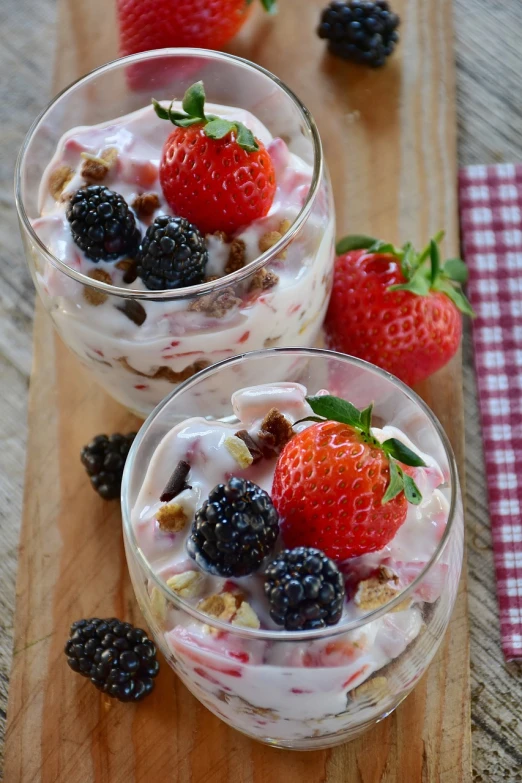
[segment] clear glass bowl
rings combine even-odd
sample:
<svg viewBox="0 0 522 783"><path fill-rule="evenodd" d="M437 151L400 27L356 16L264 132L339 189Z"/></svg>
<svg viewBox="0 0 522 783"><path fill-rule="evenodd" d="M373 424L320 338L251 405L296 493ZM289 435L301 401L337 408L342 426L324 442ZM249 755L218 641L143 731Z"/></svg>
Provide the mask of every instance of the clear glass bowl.
<svg viewBox="0 0 522 783"><path fill-rule="evenodd" d="M309 112L282 82L259 66L230 55L198 49L172 49L144 53L114 61L90 73L60 93L30 128L19 157L16 174L16 198L24 247L35 285L63 340L112 396L137 414L145 416L178 384L201 368L243 351L278 345L312 346L317 338L329 299L334 257L334 213L330 187L317 129ZM284 172L288 153L294 153L306 164L308 173L302 184L293 222L274 244L258 256L242 269L210 282L174 291L149 291L139 281L126 285L120 281L125 272L116 270L116 262L98 265L112 276L111 283L93 279L77 270L80 263L65 220L51 226L38 220L48 190L40 184L64 134L79 126L106 123L150 104L151 96L163 101L181 97L189 85L203 79L209 101L251 111L281 143L270 153ZM150 161L131 158L125 162L125 187L134 193L134 170L136 194L146 189L143 178L150 175ZM260 288L259 275L263 268L276 273L280 281L267 291ZM112 146L109 126L104 137L96 136L98 148ZM266 231L280 228L267 216ZM118 180L112 185L111 172L104 183L118 191ZM48 246L60 249L53 255Z"/></svg>
<svg viewBox="0 0 522 783"><path fill-rule="evenodd" d="M463 517L459 483L454 457L445 433L431 411L416 394L390 374L357 359L327 351L289 348L255 352L227 360L206 370L184 383L159 405L138 434L126 463L122 491L123 528L127 560L138 603L160 649L186 686L211 711L239 731L268 744L302 750L328 747L350 740L392 712L410 692L426 670L446 630L456 598L463 556ZM191 416L230 420L230 393L244 386L285 380L303 383L311 394L323 388L362 407L375 402L375 425L390 423L401 429L416 446L436 459L444 475L442 490L449 506L447 525L429 557L390 565L402 573L406 585L391 601L338 626L316 631L295 632L242 629L210 618L176 595L154 572L137 543L130 517L153 454L161 440L173 426ZM207 649L193 642L203 624L220 641ZM351 560L341 567L349 575Z"/></svg>

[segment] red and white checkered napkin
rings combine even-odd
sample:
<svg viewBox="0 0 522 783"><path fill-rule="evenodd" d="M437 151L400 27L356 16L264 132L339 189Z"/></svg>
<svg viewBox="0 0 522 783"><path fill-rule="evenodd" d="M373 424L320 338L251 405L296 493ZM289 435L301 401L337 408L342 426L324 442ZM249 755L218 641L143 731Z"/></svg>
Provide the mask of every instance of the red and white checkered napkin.
<svg viewBox="0 0 522 783"><path fill-rule="evenodd" d="M499 606L503 652L507 660L522 659L522 166L504 164L488 166L471 166L460 170L459 193L463 248L470 275L468 293L476 315L473 324L476 369L481 413Z"/></svg>

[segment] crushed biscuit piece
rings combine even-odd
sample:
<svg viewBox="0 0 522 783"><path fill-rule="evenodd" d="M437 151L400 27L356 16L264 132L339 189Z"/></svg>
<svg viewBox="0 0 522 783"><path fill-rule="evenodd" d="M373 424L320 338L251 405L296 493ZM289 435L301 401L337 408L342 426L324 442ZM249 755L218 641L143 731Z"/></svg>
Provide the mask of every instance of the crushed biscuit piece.
<svg viewBox="0 0 522 783"><path fill-rule="evenodd" d="M109 163L101 158L82 151L81 156L84 160L81 169L81 176L86 180L90 182L100 182L104 180L110 169Z"/></svg>
<svg viewBox="0 0 522 783"><path fill-rule="evenodd" d="M235 614L241 603L241 595L228 592L225 592L220 594L215 594L208 597L199 602L197 606L198 610L212 617L225 621L230 620Z"/></svg>
<svg viewBox="0 0 522 783"><path fill-rule="evenodd" d="M167 366L160 366L159 368L153 369L151 373L147 374L133 367L128 361L127 357L120 357L117 360L124 369L138 376L153 379L161 379L173 384L179 383L191 377L201 370L208 366L208 362L201 360L196 361L186 367L178 373Z"/></svg>
<svg viewBox="0 0 522 783"><path fill-rule="evenodd" d="M265 446L274 451L280 451L295 434L291 422L276 408L271 408L263 419L259 433L259 437Z"/></svg>
<svg viewBox="0 0 522 783"><path fill-rule="evenodd" d="M279 279L278 275L273 272L266 269L266 268L262 268L255 272L250 282L249 291L262 290L266 290L274 286L278 283Z"/></svg>
<svg viewBox="0 0 522 783"><path fill-rule="evenodd" d="M98 306L104 303L108 299L108 295L105 293L96 289L85 286L83 289L83 297L91 306ZM110 284L112 283L112 278L110 274L104 270L95 268L90 270L87 274L88 277L94 280Z"/></svg>
<svg viewBox="0 0 522 783"><path fill-rule="evenodd" d="M280 224L278 229L280 234L283 235L288 231L292 224L290 220L286 219L283 219Z"/></svg>
<svg viewBox="0 0 522 783"><path fill-rule="evenodd" d="M253 462L253 457L243 440L232 434L224 439L223 444L242 470L243 469L249 467Z"/></svg>
<svg viewBox="0 0 522 783"><path fill-rule="evenodd" d="M243 441L252 457L252 464L256 464L263 458L263 454L261 450L250 435L247 430L241 430L235 433L235 437Z"/></svg>
<svg viewBox="0 0 522 783"><path fill-rule="evenodd" d="M232 625L242 627L258 629L260 628L260 622L258 617L253 609L248 603L243 601L237 611L232 621Z"/></svg>
<svg viewBox="0 0 522 783"><path fill-rule="evenodd" d="M264 342L264 347L267 348L277 345L282 338L282 335L281 335L271 338L266 338Z"/></svg>
<svg viewBox="0 0 522 783"><path fill-rule="evenodd" d="M406 598L402 601L396 606L391 609L391 612L395 612L393 613L404 611L410 608L412 602L410 598Z"/></svg>
<svg viewBox="0 0 522 783"><path fill-rule="evenodd" d="M189 311L202 312L210 317L217 318L223 317L227 311L241 304L241 300L235 296L232 288L228 288L223 291L213 294L204 295L194 300L189 306Z"/></svg>
<svg viewBox="0 0 522 783"><path fill-rule="evenodd" d="M52 197L57 200L60 199L63 190L73 177L75 172L69 166L63 165L53 171L49 179L49 191Z"/></svg>
<svg viewBox="0 0 522 783"><path fill-rule="evenodd" d="M214 232L211 236L213 236L220 240L225 244L227 244L229 240L228 235L223 231L219 230Z"/></svg>
<svg viewBox="0 0 522 783"><path fill-rule="evenodd" d="M180 532L186 525L188 519L182 505L175 503L171 503L161 507L155 515L161 530L169 532Z"/></svg>
<svg viewBox="0 0 522 783"><path fill-rule="evenodd" d="M260 237L258 245L261 252L266 252L282 238L282 234L278 231L269 231L264 234Z"/></svg>
<svg viewBox="0 0 522 783"><path fill-rule="evenodd" d="M203 588L206 580L205 575L200 572L190 570L179 574L176 574L167 580L167 585L172 591L177 593L181 598L194 598L201 594Z"/></svg>
<svg viewBox="0 0 522 783"><path fill-rule="evenodd" d="M360 685L350 691L349 694L350 699L354 699L362 697L367 697L382 698L384 692L389 690L388 681L386 677L382 676L377 676L367 680Z"/></svg>
<svg viewBox="0 0 522 783"><path fill-rule="evenodd" d="M242 239L236 238L231 242L230 247L228 260L225 269L225 274L230 274L244 267L246 259L246 244Z"/></svg>
<svg viewBox="0 0 522 783"><path fill-rule="evenodd" d="M164 623L166 615L167 604L166 599L162 592L158 588L154 586L151 591L150 598L150 606L152 614L160 624Z"/></svg>
<svg viewBox="0 0 522 783"><path fill-rule="evenodd" d="M160 201L158 196L156 193L146 192L137 196L132 203L132 207L135 211L140 219L151 217L156 210L160 207Z"/></svg>
<svg viewBox="0 0 522 783"><path fill-rule="evenodd" d="M357 606L364 610L372 610L380 607L386 604L396 596L398 592L398 588L389 583L397 581L392 577L388 576L391 572L386 567L380 567L377 573L367 579L361 581L358 586L354 599Z"/></svg>
<svg viewBox="0 0 522 783"><path fill-rule="evenodd" d="M205 277L204 283L205 282L212 282L218 279L219 279L219 275L212 275Z"/></svg>

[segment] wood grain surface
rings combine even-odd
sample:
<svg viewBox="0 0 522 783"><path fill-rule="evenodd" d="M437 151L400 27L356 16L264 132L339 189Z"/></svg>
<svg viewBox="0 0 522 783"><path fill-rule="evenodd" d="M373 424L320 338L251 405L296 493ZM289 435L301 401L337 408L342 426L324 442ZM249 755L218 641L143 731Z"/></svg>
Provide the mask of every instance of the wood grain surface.
<svg viewBox="0 0 522 783"><path fill-rule="evenodd" d="M468 349L465 382L468 436L473 448L468 450L468 486L470 490L470 519L478 539L470 554L472 583L471 604L474 639L475 726L474 741L477 780L518 780L521 760L516 751L520 725L520 699L516 698L517 675L502 665L498 648L498 626L486 509L484 505L484 485L471 355ZM522 159L519 130L520 111L512 99L520 74L520 59L515 55L521 27L520 19L511 3L499 3L493 8L487 0L456 0L457 23L457 59L459 66L460 129L461 133L460 158L462 162L489 162L498 159ZM2 148L2 181L7 183L11 162L22 133L45 98L45 79L53 0L41 0L38 15L30 20L29 0L10 1L2 5L2 38L2 61L9 63L10 90L18 88L21 97L16 116L10 111L3 127L12 128L13 118L19 122ZM0 413L10 425L18 421L8 442L20 455L20 414L23 404L24 378L27 374L27 360L19 361L28 355L27 331L31 300L27 277L22 270L17 279L5 277L0 313L2 337L13 334L19 347L14 351L12 341L4 339L1 347L3 388L15 389L3 402ZM11 531L15 530L20 458L15 462L6 459L2 477L5 496L14 506L9 518ZM2 257L20 261L13 238L13 216L2 212ZM2 599L7 602L9 581L4 577ZM21 63L15 43L27 45ZM47 22L48 36L35 35L35 24L39 34ZM3 623L3 634L8 644L9 623ZM9 616L10 606L5 604L3 617ZM16 326L14 331L8 333L4 324ZM25 321L20 321L18 312L23 312ZM496 112L487 110L494 103Z"/></svg>

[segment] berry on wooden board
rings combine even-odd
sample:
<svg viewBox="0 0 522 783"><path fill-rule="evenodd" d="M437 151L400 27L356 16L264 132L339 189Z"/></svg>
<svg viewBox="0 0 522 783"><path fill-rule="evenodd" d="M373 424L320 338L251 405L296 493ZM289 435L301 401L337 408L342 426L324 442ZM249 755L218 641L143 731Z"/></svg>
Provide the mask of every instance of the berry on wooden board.
<svg viewBox="0 0 522 783"><path fill-rule="evenodd" d="M369 0L333 0L322 12L318 33L319 37L328 40L328 49L333 55L365 65L379 67L385 64L386 60L392 53L399 38L397 31L401 19L390 9L389 3L384 0L373 2Z"/></svg>
<svg viewBox="0 0 522 783"><path fill-rule="evenodd" d="M118 0L117 5L120 35L120 55L124 56L143 51L168 47L196 47L212 49L220 49L239 31L249 15L252 3L247 0ZM262 5L267 12L272 13L276 10L275 0L261 0Z"/></svg>
<svg viewBox="0 0 522 783"><path fill-rule="evenodd" d="M459 347L462 331L462 314L474 315L461 287L467 280L467 270L463 261L457 258L448 260L442 266L438 246L443 234L439 233L420 254L408 243L402 249L366 236L348 236L338 242L332 294L325 322L326 337L329 348L364 359L390 372L409 385L413 385L425 379L442 367L453 357Z"/></svg>
<svg viewBox="0 0 522 783"><path fill-rule="evenodd" d="M418 455L394 437L380 443L371 433L372 406L360 411L350 403L330 395L306 398L316 416L309 417L317 423L295 435L283 449L276 466L272 490L272 499L279 514L282 538L287 547L308 546L320 548L327 556L339 561L381 549L391 541L406 518L408 502L419 505L422 494L403 466L423 467L425 462Z"/></svg>
<svg viewBox="0 0 522 783"><path fill-rule="evenodd" d="M268 213L276 191L275 173L270 155L264 146L243 123L204 114L205 95L203 83L198 81L187 90L182 103L183 111L176 111L153 100L157 115L175 126L165 143L160 164L160 180L164 195L173 212L189 220L204 234L220 231L230 234Z"/></svg>
<svg viewBox="0 0 522 783"><path fill-rule="evenodd" d="M132 433L125 435L115 433L108 437L104 434L96 436L91 442L81 449L81 461L89 475L92 486L103 499L107 500L119 498L120 494L122 477L126 459L136 434Z"/></svg>

